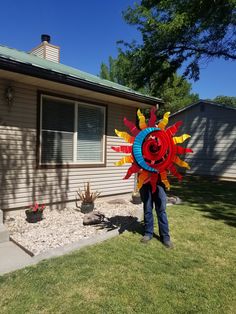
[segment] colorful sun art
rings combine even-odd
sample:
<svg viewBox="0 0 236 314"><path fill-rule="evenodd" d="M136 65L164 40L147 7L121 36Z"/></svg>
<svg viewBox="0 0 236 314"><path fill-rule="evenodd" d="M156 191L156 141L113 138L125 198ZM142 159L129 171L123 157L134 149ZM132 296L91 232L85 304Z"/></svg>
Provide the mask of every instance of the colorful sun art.
<svg viewBox="0 0 236 314"><path fill-rule="evenodd" d="M156 125L156 109L154 106L150 113L150 117L147 123L145 117L140 110L137 111L137 115L139 120L139 128L132 122L124 118L124 123L130 131L131 135L126 132L121 132L115 129L115 133L122 138L128 143L133 145L124 145L111 148L116 152L128 154L114 164L121 166L127 163L132 163L123 179L128 179L133 174L138 173L138 190L142 187L143 183L150 182L152 187L152 191L154 194L159 178L163 182L167 189L171 188L167 177L169 173L181 180L182 178L181 174L177 171L176 165L182 167L189 169L188 163L180 159L178 155L182 155L188 153L192 153L191 148L185 148L176 144L180 144L190 137L187 133L177 137L174 136L182 124L182 121L177 122L166 129L169 119L170 112L165 113L162 120Z"/></svg>

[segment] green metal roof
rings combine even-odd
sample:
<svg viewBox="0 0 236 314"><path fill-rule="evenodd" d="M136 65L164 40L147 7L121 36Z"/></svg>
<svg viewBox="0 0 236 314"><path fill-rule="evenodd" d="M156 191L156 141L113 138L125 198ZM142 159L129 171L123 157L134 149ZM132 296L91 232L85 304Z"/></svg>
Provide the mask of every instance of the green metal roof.
<svg viewBox="0 0 236 314"><path fill-rule="evenodd" d="M21 51L4 46L0 46L0 57L10 61L14 61L22 64L29 65L37 68L41 68L45 70L51 71L71 77L77 79L83 80L84 82L88 82L93 83L102 87L113 89L112 90L125 92L133 95L142 96L154 102L162 102L162 100L158 98L142 94L127 87L98 77L69 66L59 63L52 62L26 52Z"/></svg>

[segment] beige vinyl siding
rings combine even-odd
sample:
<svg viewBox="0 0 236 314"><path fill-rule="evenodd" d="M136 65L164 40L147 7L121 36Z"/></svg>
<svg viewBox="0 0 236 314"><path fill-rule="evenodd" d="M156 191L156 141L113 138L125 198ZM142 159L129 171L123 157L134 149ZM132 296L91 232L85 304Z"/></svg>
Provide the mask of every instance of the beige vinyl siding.
<svg viewBox="0 0 236 314"><path fill-rule="evenodd" d="M46 44L45 47L45 59L49 60L50 61L57 62L58 64L59 60L59 48L51 46Z"/></svg>
<svg viewBox="0 0 236 314"><path fill-rule="evenodd" d="M47 43L42 43L41 45L33 49L30 53L42 58L58 63L59 63L60 55L60 50L58 46L51 45Z"/></svg>
<svg viewBox="0 0 236 314"><path fill-rule="evenodd" d="M123 117L125 116L129 119L135 121L135 108L131 107L113 104L107 104L107 123L106 152L107 162L106 167L88 168L66 168L44 169L37 169L36 156L36 150L37 96L37 88L32 86L19 83L12 83L11 85L14 89L15 99L12 108L8 108L3 95L8 82L0 79L0 178L1 182L0 191L0 208L4 210L17 208L31 204L33 200L49 203L70 201L75 199L77 188L82 188L84 182L90 181L93 190L101 191L101 195L104 196L130 192L133 190L134 183L133 178L126 180L122 180L127 170L129 165L117 167L113 163L124 156L124 154L115 153L110 146L123 144L126 143L115 135L114 129L127 130L123 124Z"/></svg>
<svg viewBox="0 0 236 314"><path fill-rule="evenodd" d="M44 45L42 45L36 48L31 51L31 54L37 55L39 57L44 58L44 52L45 48L44 50Z"/></svg>
<svg viewBox="0 0 236 314"><path fill-rule="evenodd" d="M193 149L194 153L186 155L185 160L190 164L191 169L187 172L202 175L209 175L236 180L236 110L210 104L206 103L203 107L200 103L197 105L178 113L170 118L170 124L180 120L184 122L178 134L187 133L191 135L191 138L183 145Z"/></svg>

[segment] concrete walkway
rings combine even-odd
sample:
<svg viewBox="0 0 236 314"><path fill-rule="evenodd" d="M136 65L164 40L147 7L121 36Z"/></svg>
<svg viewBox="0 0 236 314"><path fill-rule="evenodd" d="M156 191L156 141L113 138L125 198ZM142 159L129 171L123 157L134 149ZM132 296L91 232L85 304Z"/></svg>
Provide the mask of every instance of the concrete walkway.
<svg viewBox="0 0 236 314"><path fill-rule="evenodd" d="M124 226L122 231L118 229L113 230L106 233L93 238L87 239L83 239L77 242L69 244L65 246L56 248L44 253L40 254L36 256L32 257L28 254L21 248L11 241L9 241L9 235L7 230L3 224L3 214L0 209L0 276L7 273L32 265L34 265L43 260L52 258L64 255L81 248L87 246L95 244L116 236L127 229L128 226ZM137 217L137 222L141 220L143 214L142 209L142 204L137 209L135 216ZM124 194L115 197L118 198L130 200L130 194ZM114 199L114 195L110 197L106 197L106 201ZM172 203L167 203L167 206L172 205ZM180 201L178 198L176 205Z"/></svg>
<svg viewBox="0 0 236 314"><path fill-rule="evenodd" d="M17 269L22 268L32 263L32 257L31 257L15 244L10 241L6 241L8 242L4 242L0 243L0 275L13 271Z"/></svg>
<svg viewBox="0 0 236 314"><path fill-rule="evenodd" d="M77 242L69 244L65 246L56 248L44 253L32 257L17 245L11 241L9 241L9 235L5 241L5 234L3 241L0 241L0 276L7 273L32 265L34 265L43 260L53 258L67 254L73 251L78 250L84 247L99 243L116 236L123 232L127 229L128 225L123 227L123 231L118 228L101 235L99 235L93 238L83 239ZM138 206L136 214L137 220L138 221L141 219L142 215L141 207L140 209Z"/></svg>
<svg viewBox="0 0 236 314"><path fill-rule="evenodd" d="M32 257L11 241L0 243L0 276L7 273L20 269L24 268L31 265L34 265L43 260L58 257L67 254L71 253L73 251L78 250L84 247L99 243L116 236L119 235L119 230L115 229L106 233L93 238L83 239L77 242L66 245L65 246L56 248L49 251Z"/></svg>
<svg viewBox="0 0 236 314"><path fill-rule="evenodd" d="M69 244L65 246L56 248L44 253L32 257L17 245L11 241L8 240L10 236L7 236L7 240L5 240L6 236L2 237L3 241L4 242L0 241L0 276L7 273L20 269L24 268L31 265L34 265L43 260L53 258L67 254L73 251L78 250L84 247L99 243L116 236L128 229L129 225L123 226L123 230L116 229L95 237L87 239L83 239L77 242ZM137 218L137 222L141 221L142 215L142 204L136 208L137 210L135 215ZM2 226L1 221L0 222L0 226ZM171 203L166 205L172 205Z"/></svg>

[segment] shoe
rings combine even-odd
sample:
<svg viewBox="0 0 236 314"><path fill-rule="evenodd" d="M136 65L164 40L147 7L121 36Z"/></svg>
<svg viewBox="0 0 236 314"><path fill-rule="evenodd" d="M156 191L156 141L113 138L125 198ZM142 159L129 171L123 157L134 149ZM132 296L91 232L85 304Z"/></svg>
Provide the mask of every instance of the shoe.
<svg viewBox="0 0 236 314"><path fill-rule="evenodd" d="M163 245L167 248L172 249L174 246L172 242L170 241L172 240L168 240L166 241L162 241Z"/></svg>
<svg viewBox="0 0 236 314"><path fill-rule="evenodd" d="M143 238L141 238L140 242L145 244L149 242L152 238L151 236L145 235L144 234Z"/></svg>

